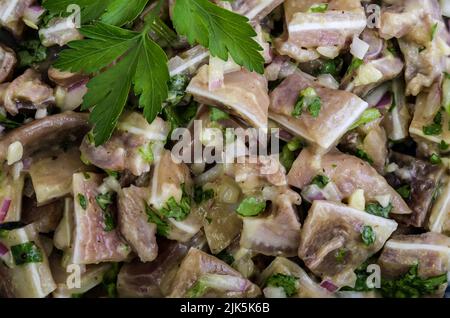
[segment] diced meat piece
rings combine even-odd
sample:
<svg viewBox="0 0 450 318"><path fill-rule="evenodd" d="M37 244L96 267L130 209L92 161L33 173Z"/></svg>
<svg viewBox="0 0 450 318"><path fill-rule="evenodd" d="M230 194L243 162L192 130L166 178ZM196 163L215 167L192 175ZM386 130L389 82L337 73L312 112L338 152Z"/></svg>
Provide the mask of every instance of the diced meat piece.
<svg viewBox="0 0 450 318"><path fill-rule="evenodd" d="M95 265L88 265L80 271L80 288L69 288L67 283L70 275L74 275L63 267L61 258L56 254L52 254L49 260L52 273L54 279L57 287L51 295L55 298L71 298L77 295L80 295L85 293L97 286L101 284L104 276L112 266L110 263L106 263Z"/></svg>
<svg viewBox="0 0 450 318"><path fill-rule="evenodd" d="M39 151L45 150L59 143L75 140L80 136L84 136L90 128L88 120L88 114L71 112L67 112L55 115L49 116L42 119L36 120L13 130L0 139L0 162L3 162L6 158L8 146L16 141L20 141L24 149L24 159L32 155Z"/></svg>
<svg viewBox="0 0 450 318"><path fill-rule="evenodd" d="M396 219L407 225L417 227L424 227L428 220L429 215L433 202L435 193L440 185L440 181L444 174L444 169L436 165L402 154L393 152L390 157L390 161L396 164L398 168L386 177L391 186L395 188L399 188L403 186L409 187L411 191L409 198L404 199L414 213L403 216L396 216Z"/></svg>
<svg viewBox="0 0 450 318"><path fill-rule="evenodd" d="M24 204L22 216L21 221L27 224L34 223L35 229L40 233L49 233L54 232L58 225L61 219L63 212L64 207L64 203L62 200L56 201L46 205L41 206L37 206L37 202L31 199L24 198Z"/></svg>
<svg viewBox="0 0 450 318"><path fill-rule="evenodd" d="M171 286L171 290L168 297L175 298L190 296L197 298L202 297L211 297L244 298L256 297L261 294L260 289L254 284L245 278L238 272L222 261L210 255L195 248L191 248L183 260L175 277ZM200 286L200 288L195 287Z"/></svg>
<svg viewBox="0 0 450 318"><path fill-rule="evenodd" d="M280 274L297 277L298 281L298 287L296 293L293 297L300 298L331 298L335 296L324 288L320 286L318 282L311 276L306 273L301 267L292 261L283 257L276 257L270 264L261 274L259 280L259 286L264 287L266 282L269 277L273 275Z"/></svg>
<svg viewBox="0 0 450 318"><path fill-rule="evenodd" d="M51 81L60 86L65 87L70 87L74 85L87 79L89 78L85 75L78 73L73 73L65 71L62 71L51 66L48 71L48 76Z"/></svg>
<svg viewBox="0 0 450 318"><path fill-rule="evenodd" d="M41 75L32 69L28 69L24 74L18 77L8 86L4 95L4 100L2 101L7 111L12 115L17 115L22 108L29 109L34 109L45 108L50 104L54 103L53 89L41 81Z"/></svg>
<svg viewBox="0 0 450 318"><path fill-rule="evenodd" d="M328 149L340 139L347 131L353 123L357 120L368 106L368 104L357 96L347 92L323 87L305 76L295 73L286 78L270 95L271 99L270 112L270 118L278 123L292 133L301 137L323 149ZM292 112L302 90L310 87L314 88L321 101L321 109L318 117L316 118L305 112L298 118L292 117Z"/></svg>
<svg viewBox="0 0 450 318"><path fill-rule="evenodd" d="M297 213L289 199L284 200L280 199L277 203L273 202L270 209L266 215L255 217L247 217L243 218L243 228L240 241L241 246L251 250L265 255L274 256L282 256L291 257L296 255L299 245L300 231L301 225L298 219ZM302 200L298 197L297 203Z"/></svg>
<svg viewBox="0 0 450 318"><path fill-rule="evenodd" d="M322 156L315 154L308 148L303 150L293 165L288 175L289 184L301 189L310 183L315 176L319 174L327 176L335 184L346 199L358 189L363 189L367 203L371 201L376 202L378 196L390 195L390 202L393 207L391 213L396 214L411 214L412 212L402 198L394 189L390 187L386 180L373 168L366 162L356 157L338 152L334 151Z"/></svg>
<svg viewBox="0 0 450 318"><path fill-rule="evenodd" d="M394 37L398 38L400 47L406 62L405 78L407 83L406 95L412 95L416 96L421 92L423 88L430 87L441 75L445 68L446 62L446 58L449 54L449 35L447 31L440 12L440 7L437 0L412 0L410 1L401 1L392 6L384 6L382 12L380 34L387 39Z"/></svg>
<svg viewBox="0 0 450 318"><path fill-rule="evenodd" d="M257 157L253 156L244 158L239 157L237 163L233 165L233 169L227 172L234 175L236 181L239 185L244 193L249 193L254 192L255 189L268 185L282 187L287 185L286 170L274 156L261 156Z"/></svg>
<svg viewBox="0 0 450 318"><path fill-rule="evenodd" d="M400 235L394 237L387 242L377 262L381 267L381 273L383 278L388 279L395 279L400 277L407 273L412 266L418 264L418 277L425 278L435 277L447 273L449 270L450 239L446 236L439 234L430 232L418 235ZM437 290L435 295L430 296L442 297L445 290L445 285Z"/></svg>
<svg viewBox="0 0 450 318"><path fill-rule="evenodd" d="M153 262L145 263L134 260L133 262L124 264L119 273L117 281L117 289L120 297L132 297L136 298L149 297L162 297L167 295L170 291L170 286L181 262L191 246L199 248L203 248L206 242L203 235L197 235L192 240L185 244L167 240L163 240L157 241L161 251Z"/></svg>
<svg viewBox="0 0 450 318"><path fill-rule="evenodd" d="M323 12L308 12L311 7L319 4L315 1L302 1L288 0L284 2L287 29L284 35L277 42L277 48L281 53L286 54L300 62L304 62L308 58L303 49L315 49L323 47L330 48L335 48L338 52L349 45L353 36L357 36L363 31L366 26L366 17L362 6L359 1L348 1L333 0L329 1L327 10ZM308 56L312 60L313 56Z"/></svg>
<svg viewBox="0 0 450 318"><path fill-rule="evenodd" d="M158 116L151 125L146 120L141 114L135 113L130 113L121 117L118 128L110 139L103 145L96 147L90 140L89 134L86 136L80 148L85 159L96 166L106 170L121 172L128 169L133 175L138 176L150 171L150 167L154 161L158 160L160 150L166 139L169 132L169 125L160 118Z"/></svg>
<svg viewBox="0 0 450 318"><path fill-rule="evenodd" d="M75 40L79 40L83 39L82 34L78 31L74 16L73 15L68 17L62 18L54 18L50 20L46 27L39 30L39 37L40 35L42 45L49 47L55 45L63 46L70 42Z"/></svg>
<svg viewBox="0 0 450 318"><path fill-rule="evenodd" d="M151 186L151 192L149 200L150 205L158 210L164 208L166 202L172 197L178 202L181 201L183 193L182 185L184 184L187 189L192 188L192 181L190 175L189 168L183 163L178 164L173 161L170 150L163 150L160 160L156 163L153 174Z"/></svg>
<svg viewBox="0 0 450 318"><path fill-rule="evenodd" d="M249 20L258 21L264 18L278 6L284 1L282 0L238 0L232 2L231 5L234 11L242 15L246 16Z"/></svg>
<svg viewBox="0 0 450 318"><path fill-rule="evenodd" d="M24 30L25 23L21 20L24 17L25 11L35 0L4 0L0 2L0 26L4 27L10 31L17 37L21 36Z"/></svg>
<svg viewBox="0 0 450 318"><path fill-rule="evenodd" d="M397 222L380 217L337 203L325 201L314 201L309 211L302 230L298 255L305 263L308 268L325 281L329 281L334 285L339 287L346 286L354 286L356 279L354 271L359 266L368 258L381 249L386 241L397 227ZM374 234L373 241L369 246L361 239L364 227L371 227ZM343 257L336 256L344 253Z"/></svg>
<svg viewBox="0 0 450 318"><path fill-rule="evenodd" d="M437 197L436 201L433 206L430 216L428 227L432 232L443 233L449 235L450 233L450 181L448 177L446 181L439 196Z"/></svg>
<svg viewBox="0 0 450 318"><path fill-rule="evenodd" d="M148 196L149 189L132 186L131 187L123 189L118 198L118 220L120 231L121 233L137 254L142 262L148 262L152 261L157 257L158 251L158 247L156 241L156 224L148 222L148 216L146 213L146 200Z"/></svg>
<svg viewBox="0 0 450 318"><path fill-rule="evenodd" d="M43 246L40 241L38 233L32 223L28 226L8 231L6 236L0 237L0 243L7 248L9 252L3 256L0 265L0 296L10 298L44 298L54 291L56 287ZM16 254L16 258L12 255L11 248L22 244L27 244L32 246L35 256L33 262L27 262L18 264L16 259L21 256Z"/></svg>
<svg viewBox="0 0 450 318"><path fill-rule="evenodd" d="M437 80L438 80L445 69L447 52L443 53L440 45L447 45L445 44L437 44L434 42L424 49L421 45L403 40L399 40L399 44L405 60L405 77L407 84L406 91L406 95L410 95L417 96L424 88L428 88Z"/></svg>
<svg viewBox="0 0 450 318"><path fill-rule="evenodd" d="M0 46L0 83L2 83L8 80L9 80L10 76L11 76L17 61L14 51L5 46L1 45Z"/></svg>
<svg viewBox="0 0 450 318"><path fill-rule="evenodd" d="M433 84L428 92L423 92L418 95L416 99L416 103L414 109L414 116L409 129L411 135L418 143L425 141L438 145L443 141L450 144L450 130L445 128L447 127L446 123L450 122L450 115L445 111L441 111L442 101L441 94L442 94L439 82ZM440 111L443 128L441 133L437 132L432 132L432 134L426 134L424 131L425 128L433 124L435 119Z"/></svg>
<svg viewBox="0 0 450 318"><path fill-rule="evenodd" d="M22 210L22 200L24 185L24 181L25 177L22 173L18 179L14 179L11 171L5 171L0 179L0 207L1 211L0 216L0 223L12 222L16 222L21 220Z"/></svg>
<svg viewBox="0 0 450 318"><path fill-rule="evenodd" d="M213 91L209 91L209 85L208 66L203 66L192 80L186 90L186 92L192 94L198 102L223 108L246 121L251 125L257 128L267 129L268 119L269 98L268 93L268 84L265 77L256 73L252 73L244 69L235 72L229 73L224 76L224 83L223 87Z"/></svg>
<svg viewBox="0 0 450 318"><path fill-rule="evenodd" d="M130 251L130 247L122 240L117 229L107 229L105 223L106 219L105 215L97 202L96 197L99 193L98 188L102 182L102 176L97 174L89 173L79 173L73 175L73 187L75 211L75 221L74 240L72 244L73 250L73 260L74 264L97 264L103 262L117 262L124 261L127 257Z"/></svg>
<svg viewBox="0 0 450 318"><path fill-rule="evenodd" d="M359 68L355 77L348 87L352 87L351 91L359 96L365 96L374 88L379 85L395 78L402 72L404 65L403 61L399 58L395 57L391 54L387 54L387 55L374 60L369 61ZM366 70L366 74L361 74L361 69Z"/></svg>
<svg viewBox="0 0 450 318"><path fill-rule="evenodd" d="M192 190L192 180L190 176L189 168L183 163L174 163L170 150L163 150L160 159L155 165L151 182L150 190L150 195L147 201L150 207L157 211L165 208L169 200L172 198L179 205L184 196L191 196ZM190 210L185 218L181 220L177 220L171 217L166 219L169 228L169 232L167 238L183 242L190 240L193 236L199 232L202 225L201 217L193 210L189 207Z"/></svg>
<svg viewBox="0 0 450 318"><path fill-rule="evenodd" d="M385 130L378 126L369 131L369 133L364 137L362 148L373 161L373 165L376 170L380 173L384 173L385 165L388 153L387 146L388 141Z"/></svg>
<svg viewBox="0 0 450 318"><path fill-rule="evenodd" d="M71 193L72 189L72 177L74 173L85 171L86 167L80 160L80 151L74 147L65 152L60 152L52 155L34 159L30 167L29 171L38 204L41 205L56 199L61 198Z"/></svg>

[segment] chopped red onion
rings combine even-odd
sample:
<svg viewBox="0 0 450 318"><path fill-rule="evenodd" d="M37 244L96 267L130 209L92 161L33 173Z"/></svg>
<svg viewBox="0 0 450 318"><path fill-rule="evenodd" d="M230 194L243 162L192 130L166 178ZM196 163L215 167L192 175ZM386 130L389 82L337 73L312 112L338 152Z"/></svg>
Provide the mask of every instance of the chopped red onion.
<svg viewBox="0 0 450 318"><path fill-rule="evenodd" d="M392 104L392 96L391 92L386 92L378 103L377 103L375 107L379 109L389 109Z"/></svg>
<svg viewBox="0 0 450 318"><path fill-rule="evenodd" d="M333 293L337 291L338 290L338 286L334 285L331 281L326 280L321 282L320 286L328 290L328 291Z"/></svg>
<svg viewBox="0 0 450 318"><path fill-rule="evenodd" d="M23 171L27 172L30 169L33 159L30 157L23 160Z"/></svg>
<svg viewBox="0 0 450 318"><path fill-rule="evenodd" d="M3 256L8 253L9 249L4 245L1 242L0 245L0 256Z"/></svg>
<svg viewBox="0 0 450 318"><path fill-rule="evenodd" d="M11 199L4 199L1 205L0 210L0 222L3 222L5 220L9 209L12 201Z"/></svg>

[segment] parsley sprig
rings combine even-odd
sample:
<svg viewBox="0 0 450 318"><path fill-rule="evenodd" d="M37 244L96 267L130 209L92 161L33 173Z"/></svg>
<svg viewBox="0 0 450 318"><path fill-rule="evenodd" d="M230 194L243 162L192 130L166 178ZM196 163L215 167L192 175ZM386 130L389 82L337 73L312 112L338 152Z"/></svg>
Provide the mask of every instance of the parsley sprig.
<svg viewBox="0 0 450 318"><path fill-rule="evenodd" d="M152 122L161 111L164 103L168 96L168 86L169 76L166 53L149 35L154 28L162 2L158 1L157 5L145 19L145 26L140 33L123 28L138 17L150 0L45 0L44 6L52 16L67 15L67 7L72 3L80 6L83 26L80 31L86 39L68 43L68 49L62 51L54 66L64 71L80 72L95 75L88 85L88 92L84 98L82 110L93 108L89 121L94 125L93 135L96 146L101 145L109 139L125 106L132 87L135 95L140 96L139 105L148 121ZM256 35L247 18L217 6L206 0L180 0L175 3L173 14L173 24L179 33L186 36L191 43L197 42L208 48L213 56L217 56L224 60L231 56L237 64L260 73L264 73L264 60L260 52L263 48L252 38Z"/></svg>

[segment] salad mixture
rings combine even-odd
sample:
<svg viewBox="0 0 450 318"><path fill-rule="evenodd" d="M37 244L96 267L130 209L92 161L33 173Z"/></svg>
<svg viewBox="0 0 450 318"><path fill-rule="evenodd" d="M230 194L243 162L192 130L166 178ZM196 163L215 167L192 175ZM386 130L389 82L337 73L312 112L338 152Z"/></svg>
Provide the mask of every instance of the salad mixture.
<svg viewBox="0 0 450 318"><path fill-rule="evenodd" d="M0 0L0 297L159 297L374 298L445 297L450 269L450 0L215 0ZM208 151L213 146L243 146L244 151L232 153L233 162L208 161L204 157L176 161L173 154L180 150L180 131L189 138L181 152L191 158L190 150ZM255 140L264 145L279 144L266 153L247 151ZM233 131L251 129L260 133L240 139Z"/></svg>

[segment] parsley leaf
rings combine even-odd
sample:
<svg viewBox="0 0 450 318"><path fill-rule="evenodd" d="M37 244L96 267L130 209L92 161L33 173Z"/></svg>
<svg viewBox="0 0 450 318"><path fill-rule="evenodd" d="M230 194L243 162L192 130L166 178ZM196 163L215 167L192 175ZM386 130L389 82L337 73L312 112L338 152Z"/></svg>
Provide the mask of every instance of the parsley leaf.
<svg viewBox="0 0 450 318"><path fill-rule="evenodd" d="M363 150L359 148L356 151L355 155L359 158L369 163L369 164L373 164L373 159Z"/></svg>
<svg viewBox="0 0 450 318"><path fill-rule="evenodd" d="M321 100L314 89L315 88L309 87L300 92L299 96L292 112L291 115L296 118L299 118L303 112L304 108L308 110L312 117L317 118L319 115L321 108Z"/></svg>
<svg viewBox="0 0 450 318"><path fill-rule="evenodd" d="M186 219L190 212L191 208L191 198L185 190L185 187L183 183L182 188L182 197L179 203L174 197L170 197L167 201L165 207L160 210L160 214L168 218L173 218L179 221Z"/></svg>
<svg viewBox="0 0 450 318"><path fill-rule="evenodd" d="M194 190L194 200L197 204L201 204L201 203L209 200L213 198L215 194L213 189L202 190L204 189L200 186L196 186Z"/></svg>
<svg viewBox="0 0 450 318"><path fill-rule="evenodd" d="M144 109L144 115L148 122L152 122L161 109L163 101L167 98L167 84L169 77L165 52L149 38L146 28L140 33L130 31L99 22L93 25L84 27L80 31L87 39L70 43L68 50L63 51L55 65L58 69L80 72L90 73L99 71L113 62L122 57L117 63L95 77L87 84L88 92L84 98L82 110L94 107L90 117L90 122L95 125L94 136L96 147L109 139L126 104L131 87L134 82L135 95L140 95L139 105Z"/></svg>
<svg viewBox="0 0 450 318"><path fill-rule="evenodd" d="M150 0L109 0L110 3L106 9L106 11L101 17L101 21L105 23L118 26L122 26L136 19L143 10L149 1ZM101 2L105 0L101 0Z"/></svg>
<svg viewBox="0 0 450 318"><path fill-rule="evenodd" d="M298 278L290 275L287 275L279 273L273 275L268 278L266 282L266 286L282 287L286 295L289 297L294 296L297 291L297 284Z"/></svg>
<svg viewBox="0 0 450 318"><path fill-rule="evenodd" d="M403 199L410 199L412 190L410 185L408 184L406 184L396 189L396 190L400 195Z"/></svg>
<svg viewBox="0 0 450 318"><path fill-rule="evenodd" d="M86 23L94 20L99 18L105 11L108 6L112 1L110 0L44 0L43 4L44 8L48 10L51 16L60 15L67 13L67 8L71 5L78 5L81 9L81 17L82 23Z"/></svg>
<svg viewBox="0 0 450 318"><path fill-rule="evenodd" d="M256 36L256 33L248 22L248 18L219 7L207 0L181 0L176 2L173 11L173 23L175 28L179 34L187 36L188 41L192 44L197 42L210 50L212 56L216 56L226 61L230 55L237 64L243 66L251 71L255 71L261 74L264 74L264 60L260 52L262 49L258 43L252 38Z"/></svg>

